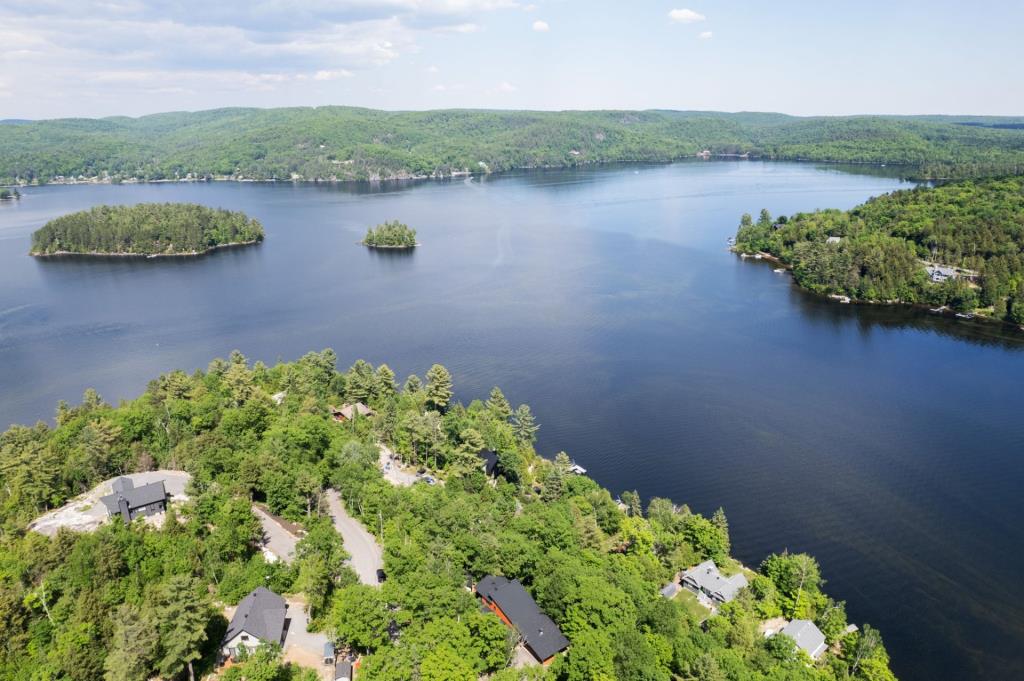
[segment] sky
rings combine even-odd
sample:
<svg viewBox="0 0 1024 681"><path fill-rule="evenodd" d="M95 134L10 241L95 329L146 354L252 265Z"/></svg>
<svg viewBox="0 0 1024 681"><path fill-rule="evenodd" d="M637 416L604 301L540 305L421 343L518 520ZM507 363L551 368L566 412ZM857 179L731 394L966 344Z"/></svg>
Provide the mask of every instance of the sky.
<svg viewBox="0 0 1024 681"><path fill-rule="evenodd" d="M629 2L598 0L275 0L0 0L0 118L98 117L239 106L257 107L347 105L396 110L451 108L543 109L685 109L731 111L776 111L799 115L884 113L1024 115L1024 39L1024 0L939 1L635 0Z"/></svg>

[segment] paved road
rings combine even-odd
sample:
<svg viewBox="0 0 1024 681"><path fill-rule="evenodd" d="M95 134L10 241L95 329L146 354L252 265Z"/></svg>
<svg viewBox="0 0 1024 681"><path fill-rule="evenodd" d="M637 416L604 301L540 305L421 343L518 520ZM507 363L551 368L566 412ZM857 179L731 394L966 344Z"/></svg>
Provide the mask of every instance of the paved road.
<svg viewBox="0 0 1024 681"><path fill-rule="evenodd" d="M406 468L388 447L380 443L379 448L379 465L385 479L393 485L404 486L412 486L418 479L415 474Z"/></svg>
<svg viewBox="0 0 1024 681"><path fill-rule="evenodd" d="M382 549L373 535L368 532L359 522L347 514L337 491L333 489L329 489L326 494L329 508L335 527L342 536L346 551L351 555L350 563L362 583L377 586L376 570L383 567L383 554Z"/></svg>
<svg viewBox="0 0 1024 681"><path fill-rule="evenodd" d="M264 548L285 563L289 563L294 559L295 547L298 539L260 508L253 506L253 513L260 519L264 532Z"/></svg>

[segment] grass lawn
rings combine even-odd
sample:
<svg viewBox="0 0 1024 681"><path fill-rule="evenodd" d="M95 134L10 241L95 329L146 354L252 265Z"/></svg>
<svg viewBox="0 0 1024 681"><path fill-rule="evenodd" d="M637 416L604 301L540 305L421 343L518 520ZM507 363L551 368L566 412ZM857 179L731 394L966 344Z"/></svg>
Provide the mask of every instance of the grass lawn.
<svg viewBox="0 0 1024 681"><path fill-rule="evenodd" d="M710 616L710 612L707 608L700 604L695 595L689 591L684 589L675 596L676 601L682 605L687 612L693 615L698 622L702 621Z"/></svg>

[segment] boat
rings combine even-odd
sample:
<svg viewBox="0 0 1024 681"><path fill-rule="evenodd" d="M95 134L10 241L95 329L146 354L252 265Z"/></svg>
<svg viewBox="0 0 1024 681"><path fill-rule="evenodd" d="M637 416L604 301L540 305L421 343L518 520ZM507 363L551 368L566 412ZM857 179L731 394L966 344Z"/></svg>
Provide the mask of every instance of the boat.
<svg viewBox="0 0 1024 681"><path fill-rule="evenodd" d="M955 317L962 319L969 320L974 319L975 315L972 313L956 313Z"/></svg>
<svg viewBox="0 0 1024 681"><path fill-rule="evenodd" d="M787 269L783 268L775 268L773 271L773 272L778 274L785 273Z"/></svg>
<svg viewBox="0 0 1024 681"><path fill-rule="evenodd" d="M758 253L753 256L756 259L761 259L763 258L762 254Z"/></svg>
<svg viewBox="0 0 1024 681"><path fill-rule="evenodd" d="M934 308L930 308L929 311L934 314L941 314L945 312L948 308L945 306L939 306L941 307Z"/></svg>
<svg viewBox="0 0 1024 681"><path fill-rule="evenodd" d="M579 465L573 462L569 468L569 472L579 475L586 475L586 469Z"/></svg>

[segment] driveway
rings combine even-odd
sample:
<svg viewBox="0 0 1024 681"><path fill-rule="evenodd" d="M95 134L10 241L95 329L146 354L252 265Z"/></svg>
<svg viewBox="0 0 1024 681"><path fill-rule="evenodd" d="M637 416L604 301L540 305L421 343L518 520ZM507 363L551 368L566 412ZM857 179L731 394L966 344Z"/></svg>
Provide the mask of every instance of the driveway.
<svg viewBox="0 0 1024 681"><path fill-rule="evenodd" d="M412 486L418 479L414 472L406 467L390 449L381 443L379 446L379 466L385 479L393 485L402 486Z"/></svg>
<svg viewBox="0 0 1024 681"><path fill-rule="evenodd" d="M348 515L337 491L329 488L326 494L329 509L336 530L341 534L346 551L351 555L350 564L363 584L378 586L376 570L383 567L383 552L375 537L370 533L356 520Z"/></svg>
<svg viewBox="0 0 1024 681"><path fill-rule="evenodd" d="M289 563L294 559L296 545L298 538L290 532L267 513L257 506L253 506L252 511L259 519L263 528L264 536L263 548L265 557Z"/></svg>
<svg viewBox="0 0 1024 681"><path fill-rule="evenodd" d="M290 620L282 648L282 656L284 661L293 663L316 670L321 678L330 678L334 668L323 666L323 657L324 645L329 639L322 633L308 631L308 616L305 610L305 602L299 598L287 598L288 605L287 616Z"/></svg>

